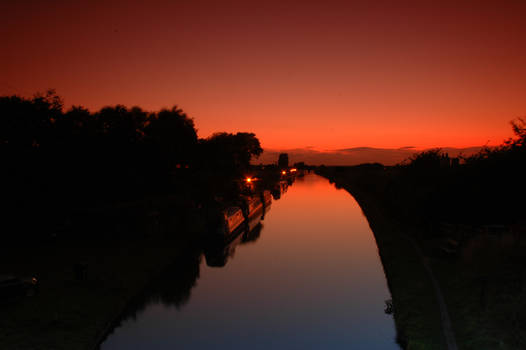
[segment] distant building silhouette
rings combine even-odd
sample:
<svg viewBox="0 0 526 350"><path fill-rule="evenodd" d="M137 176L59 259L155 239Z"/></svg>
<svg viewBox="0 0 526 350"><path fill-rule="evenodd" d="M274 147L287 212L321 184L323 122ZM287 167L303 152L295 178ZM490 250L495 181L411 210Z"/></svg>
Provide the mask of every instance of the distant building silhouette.
<svg viewBox="0 0 526 350"><path fill-rule="evenodd" d="M289 158L287 153L280 153L279 155L278 162L278 166L281 168L288 168Z"/></svg>

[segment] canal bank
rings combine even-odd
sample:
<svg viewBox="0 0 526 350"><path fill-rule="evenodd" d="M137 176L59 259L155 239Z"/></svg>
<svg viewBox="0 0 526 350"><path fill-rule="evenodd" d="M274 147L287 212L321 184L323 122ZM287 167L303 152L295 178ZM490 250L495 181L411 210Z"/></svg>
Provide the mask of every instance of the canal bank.
<svg viewBox="0 0 526 350"><path fill-rule="evenodd" d="M330 180L336 187L345 189L357 200L374 234L393 301L394 317L397 333L397 341L403 348L409 350L448 349L444 336L441 318L440 306L437 300L435 288L420 255L406 235L402 226L382 210L376 198L365 188L352 183L346 178L326 168L319 170L319 174ZM381 187L381 183L373 186Z"/></svg>
<svg viewBox="0 0 526 350"><path fill-rule="evenodd" d="M13 245L1 255L1 272L20 276L33 275L39 279L39 292L33 296L2 299L0 318L0 349L67 349L92 350L108 326L145 287L160 274L163 268L173 262L197 235L199 228L191 223L192 209L181 212L181 207L189 207L187 202L162 200L166 203L159 205L153 219L151 210L146 210L140 206L135 210L129 209L102 213L87 215L60 234L38 244ZM179 211L186 215L173 215Z"/></svg>
<svg viewBox="0 0 526 350"><path fill-rule="evenodd" d="M320 167L318 171L337 185L350 192L360 203L374 231L395 304L395 317L397 328L412 348L429 348L427 343L441 336L440 307L426 303L422 295L432 296L436 293L429 287L436 284L440 287L443 303L447 308L458 347L465 350L496 349L507 349L512 350L526 348L526 296L524 265L526 258L526 245L519 231L496 225L484 225L485 217L481 216L475 221L464 224L443 223L432 225L426 216L409 209L419 205L415 198L427 195L418 185L405 198L403 188L397 187L401 176L396 168L383 167L377 163L351 167ZM432 271L435 281L428 279L418 263L417 255L423 256L425 263ZM407 249L416 241L419 254ZM422 291L414 287L414 279L420 280ZM405 241L404 236L411 238ZM432 333L429 329L438 330Z"/></svg>
<svg viewBox="0 0 526 350"><path fill-rule="evenodd" d="M186 196L162 196L118 205L79 211L67 228L41 242L13 245L0 256L0 274L8 274L16 276L35 276L38 281L38 293L32 296L18 296L8 297L1 293L0 308L0 349L69 349L90 350L97 349L102 341L115 327L119 320L129 313L130 305L136 305L158 280L167 278L172 281L187 281L187 271L178 271L170 276L167 271L174 272L171 268L206 250L207 224L204 211Z"/></svg>

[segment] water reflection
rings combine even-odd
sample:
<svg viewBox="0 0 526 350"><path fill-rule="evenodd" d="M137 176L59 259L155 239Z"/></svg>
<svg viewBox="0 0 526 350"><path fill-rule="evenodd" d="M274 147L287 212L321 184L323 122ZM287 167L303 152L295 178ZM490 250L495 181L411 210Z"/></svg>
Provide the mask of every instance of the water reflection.
<svg viewBox="0 0 526 350"><path fill-rule="evenodd" d="M242 233L227 241L209 241L181 257L143 299L102 345L101 349L247 349L330 349L350 348L357 349L396 349L394 324L391 317L384 313L384 301L390 297L372 233L356 202L346 192L336 189L325 180L315 175L309 175L289 188L289 183L280 184L278 201L274 202L272 210L248 223Z"/></svg>
<svg viewBox="0 0 526 350"><path fill-rule="evenodd" d="M260 221L254 228L245 235L242 238L242 242L240 243L245 244L255 242L260 238L261 232L263 228L263 225Z"/></svg>
<svg viewBox="0 0 526 350"><path fill-rule="evenodd" d="M166 307L174 307L178 309L188 302L190 298L192 288L195 286L200 274L200 266L202 258L201 250L194 247L183 254L179 255L172 265L165 269L161 277L151 284L147 291L137 297L129 306L121 316L121 320L115 326L116 329L130 320L136 320L139 315L152 305L162 305Z"/></svg>
<svg viewBox="0 0 526 350"><path fill-rule="evenodd" d="M228 259L234 256L236 247L242 240L243 234L237 234L233 239L227 242L211 240L205 243L204 253L206 260L206 264L211 267L223 267L227 264Z"/></svg>
<svg viewBox="0 0 526 350"><path fill-rule="evenodd" d="M287 192L289 184L289 182L285 180L282 180L278 182L272 190L272 195L273 199L277 200L281 198L281 195Z"/></svg>

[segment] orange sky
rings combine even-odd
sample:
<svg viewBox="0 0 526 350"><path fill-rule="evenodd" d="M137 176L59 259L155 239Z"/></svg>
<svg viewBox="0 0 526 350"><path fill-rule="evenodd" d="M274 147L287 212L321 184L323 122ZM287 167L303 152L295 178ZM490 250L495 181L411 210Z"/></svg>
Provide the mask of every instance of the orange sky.
<svg viewBox="0 0 526 350"><path fill-rule="evenodd" d="M442 146L461 147L498 143L512 135L509 120L526 114L526 1L413 1L362 1L137 1L41 1L1 1L0 12L2 51L0 58L0 93L28 95L54 87L68 105L81 105L94 109L113 104L136 105L151 110L176 104L194 118L201 138L217 131L253 131L267 148L298 148L310 146L320 150L364 146L393 148L406 146L427 147Z"/></svg>

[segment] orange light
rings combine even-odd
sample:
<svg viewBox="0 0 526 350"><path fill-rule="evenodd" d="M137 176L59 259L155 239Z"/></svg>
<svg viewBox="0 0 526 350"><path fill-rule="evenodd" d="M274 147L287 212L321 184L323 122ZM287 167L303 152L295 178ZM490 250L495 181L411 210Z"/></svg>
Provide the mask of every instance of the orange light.
<svg viewBox="0 0 526 350"><path fill-rule="evenodd" d="M281 174L284 175L286 174L286 171L282 171Z"/></svg>
<svg viewBox="0 0 526 350"><path fill-rule="evenodd" d="M296 168L293 168L289 171L294 172L298 171L297 170Z"/></svg>
<svg viewBox="0 0 526 350"><path fill-rule="evenodd" d="M251 183L252 182L252 178L248 177L247 176L246 181L247 183Z"/></svg>

